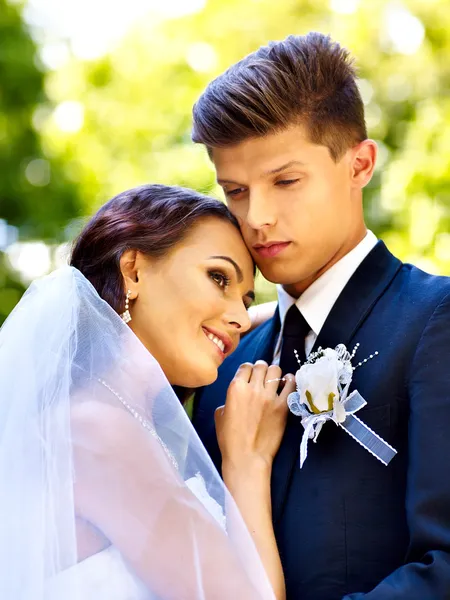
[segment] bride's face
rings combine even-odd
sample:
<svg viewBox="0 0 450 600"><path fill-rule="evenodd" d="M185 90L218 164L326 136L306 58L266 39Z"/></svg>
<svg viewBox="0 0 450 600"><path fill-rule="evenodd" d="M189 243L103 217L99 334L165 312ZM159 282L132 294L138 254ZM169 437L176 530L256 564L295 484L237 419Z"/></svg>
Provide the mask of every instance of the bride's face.
<svg viewBox="0 0 450 600"><path fill-rule="evenodd" d="M218 368L223 361L238 345L240 333L248 331L250 324L247 309L254 297L253 264L251 258L237 229L227 222L216 218L206 218L194 227L186 238L161 259L154 260L137 253L135 266L137 278L136 284L137 298L130 303L131 321L130 326L161 366L170 384L191 387L207 385L216 379Z"/></svg>

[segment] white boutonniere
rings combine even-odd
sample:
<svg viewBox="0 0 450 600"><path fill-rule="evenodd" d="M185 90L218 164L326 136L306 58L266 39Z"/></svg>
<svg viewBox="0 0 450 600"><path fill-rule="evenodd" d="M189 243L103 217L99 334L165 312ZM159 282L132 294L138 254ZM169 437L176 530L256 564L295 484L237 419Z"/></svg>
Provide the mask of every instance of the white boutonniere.
<svg viewBox="0 0 450 600"><path fill-rule="evenodd" d="M295 374L296 390L288 396L288 404L290 411L301 418L304 431L300 447L300 467L302 467L307 456L307 444L310 439L316 442L324 424L328 421L332 421L347 432L352 437L386 466L397 452L354 414L368 404L357 391L349 392L354 370L379 354L376 352L353 367L352 361L359 346L358 343L351 354L345 346L341 344L334 348L319 349L310 355L304 364L299 363L299 368Z"/></svg>

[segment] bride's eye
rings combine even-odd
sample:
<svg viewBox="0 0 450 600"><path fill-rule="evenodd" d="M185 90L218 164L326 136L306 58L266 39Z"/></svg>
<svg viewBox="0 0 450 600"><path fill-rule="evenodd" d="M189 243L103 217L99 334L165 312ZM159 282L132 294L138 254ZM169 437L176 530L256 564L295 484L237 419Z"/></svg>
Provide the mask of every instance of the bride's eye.
<svg viewBox="0 0 450 600"><path fill-rule="evenodd" d="M230 279L228 276L223 273L219 271L209 271L208 274L209 276L215 284L223 290L226 290L230 283Z"/></svg>

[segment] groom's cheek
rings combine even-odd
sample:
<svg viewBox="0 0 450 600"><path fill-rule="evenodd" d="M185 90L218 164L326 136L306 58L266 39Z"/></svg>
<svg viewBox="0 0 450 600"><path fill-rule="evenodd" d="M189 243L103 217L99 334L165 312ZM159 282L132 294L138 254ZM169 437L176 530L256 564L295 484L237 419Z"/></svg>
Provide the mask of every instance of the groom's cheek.
<svg viewBox="0 0 450 600"><path fill-rule="evenodd" d="M242 231L245 227L246 223L246 218L247 210L246 206L248 204L243 200L238 201L230 199L226 199L226 203L230 211L237 220Z"/></svg>

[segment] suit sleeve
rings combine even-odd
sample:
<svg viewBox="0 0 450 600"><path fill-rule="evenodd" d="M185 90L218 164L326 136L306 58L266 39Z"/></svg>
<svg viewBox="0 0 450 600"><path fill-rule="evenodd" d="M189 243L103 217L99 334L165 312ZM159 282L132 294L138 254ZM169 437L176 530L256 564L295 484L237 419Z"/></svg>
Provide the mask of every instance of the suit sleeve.
<svg viewBox="0 0 450 600"><path fill-rule="evenodd" d="M406 503L407 516L410 535L410 544L404 565L393 572L368 593L351 593L342 600L442 600L450 598L450 294L448 294L435 309L422 334L412 362L408 385L410 400L409 443L409 460Z"/></svg>

